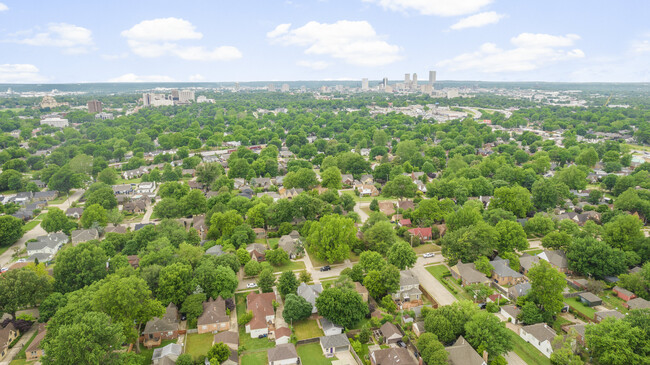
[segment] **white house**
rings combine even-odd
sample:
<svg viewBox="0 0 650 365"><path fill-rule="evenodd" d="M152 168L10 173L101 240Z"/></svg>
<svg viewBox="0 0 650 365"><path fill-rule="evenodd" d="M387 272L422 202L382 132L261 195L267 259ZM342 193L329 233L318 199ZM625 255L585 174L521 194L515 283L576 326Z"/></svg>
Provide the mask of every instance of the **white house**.
<svg viewBox="0 0 650 365"><path fill-rule="evenodd" d="M550 358L553 351L552 342L557 335L555 331L544 323L533 324L535 325L523 326L520 330L520 337L531 344L546 356Z"/></svg>
<svg viewBox="0 0 650 365"><path fill-rule="evenodd" d="M37 238L37 241L27 243L27 253L30 258L33 256L38 257L41 262L43 257L51 259L64 244L68 243L69 237L64 233L58 232L56 233L52 233L45 236L41 236Z"/></svg>
<svg viewBox="0 0 650 365"><path fill-rule="evenodd" d="M297 353L296 349L293 343L289 343L285 344L281 344L267 350L268 365L292 365L299 364L299 357Z"/></svg>
<svg viewBox="0 0 650 365"><path fill-rule="evenodd" d="M507 321L508 319L511 323L516 324L518 323L517 317L520 312L520 309L513 305L506 305L501 307L500 314L506 318Z"/></svg>
<svg viewBox="0 0 650 365"><path fill-rule="evenodd" d="M336 324L335 324L326 318L321 318L320 320L321 326L325 335L326 336L330 336L343 333L344 328L343 327Z"/></svg>

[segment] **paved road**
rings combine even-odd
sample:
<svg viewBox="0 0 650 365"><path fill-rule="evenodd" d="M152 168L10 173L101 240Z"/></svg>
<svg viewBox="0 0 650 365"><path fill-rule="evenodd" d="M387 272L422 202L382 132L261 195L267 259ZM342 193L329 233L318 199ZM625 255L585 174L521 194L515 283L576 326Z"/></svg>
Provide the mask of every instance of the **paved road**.
<svg viewBox="0 0 650 365"><path fill-rule="evenodd" d="M420 280L420 285L442 306L452 304L458 300L434 277L428 272L424 266L425 260L431 260L429 263L442 261L442 255L438 254L433 259L426 259L419 257L413 270Z"/></svg>
<svg viewBox="0 0 650 365"><path fill-rule="evenodd" d="M506 362L510 365L527 365L527 363L513 351L509 351L505 356Z"/></svg>

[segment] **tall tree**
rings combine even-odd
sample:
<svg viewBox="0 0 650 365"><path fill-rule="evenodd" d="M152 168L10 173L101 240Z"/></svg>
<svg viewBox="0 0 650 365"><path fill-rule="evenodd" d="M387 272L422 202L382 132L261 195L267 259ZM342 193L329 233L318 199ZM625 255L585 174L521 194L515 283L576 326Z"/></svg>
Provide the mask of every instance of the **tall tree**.
<svg viewBox="0 0 650 365"><path fill-rule="evenodd" d="M70 221L64 212L60 208L53 207L49 208L47 214L41 223L41 227L48 233L62 231L66 230L68 228Z"/></svg>
<svg viewBox="0 0 650 365"><path fill-rule="evenodd" d="M598 324L586 327L585 336L586 346L590 349L591 354L598 364L608 365L629 364L645 364L650 354L646 336L641 328L631 326L627 321L611 318L607 318Z"/></svg>
<svg viewBox="0 0 650 365"><path fill-rule="evenodd" d="M96 241L89 241L60 251L57 255L56 265L54 267L55 289L63 293L74 291L101 279L105 277L107 273L106 268L107 257L104 251L97 245Z"/></svg>
<svg viewBox="0 0 650 365"><path fill-rule="evenodd" d="M336 215L326 215L317 222L312 224L310 228L308 238L309 247L319 259L328 261L330 263L342 261L349 257L350 251L356 240L356 231L353 220L349 218Z"/></svg>
<svg viewBox="0 0 650 365"><path fill-rule="evenodd" d="M322 172L321 177L321 186L331 189L340 189L342 186L342 181L341 174L340 170L336 167L332 166Z"/></svg>
<svg viewBox="0 0 650 365"><path fill-rule="evenodd" d="M52 292L52 279L47 275L38 275L35 271L28 268L20 268L22 269L13 270L3 273L0 280L0 313L10 313L14 317L17 310L35 306L45 299Z"/></svg>
<svg viewBox="0 0 650 365"><path fill-rule="evenodd" d="M164 267L160 270L159 279L159 285L157 297L165 305L171 302L179 306L180 306L188 295L195 289L195 285L191 266L186 264L178 263L174 263L174 264Z"/></svg>
<svg viewBox="0 0 650 365"><path fill-rule="evenodd" d="M316 304L319 314L336 324L349 328L365 317L369 310L367 305L363 300L360 294L353 290L338 288L329 288L323 290L316 300Z"/></svg>
<svg viewBox="0 0 650 365"><path fill-rule="evenodd" d="M512 350L513 346L511 339L512 333L506 328L505 323L499 321L497 317L485 311L481 311L473 315L471 319L465 324L465 336L468 342L475 348L485 349L488 353L491 358L503 355Z"/></svg>
<svg viewBox="0 0 650 365"><path fill-rule="evenodd" d="M398 175L391 179L384 187L382 191L382 195L389 197L408 198L413 198L417 191L417 185L412 181L410 177L403 175Z"/></svg>
<svg viewBox="0 0 650 365"><path fill-rule="evenodd" d="M295 294L297 289L299 285L299 282L296 277L293 271L284 271L279 278L277 286L279 291L283 297L287 296L289 294Z"/></svg>
<svg viewBox="0 0 650 365"><path fill-rule="evenodd" d="M108 218L106 209L98 204L94 204L85 208L81 218L81 225L85 228L89 228L95 225L106 226Z"/></svg>
<svg viewBox="0 0 650 365"><path fill-rule="evenodd" d="M497 247L498 253L513 252L516 250L522 251L528 248L529 246L525 232L523 228L519 223L507 220L502 220L495 226L498 236Z"/></svg>
<svg viewBox="0 0 650 365"><path fill-rule="evenodd" d="M305 298L298 296L295 294L288 294L285 299L283 312L282 313L284 320L289 323L296 322L309 317L312 313L313 308L311 303L307 302Z"/></svg>
<svg viewBox="0 0 650 365"><path fill-rule="evenodd" d="M528 297L535 302L544 313L546 319L550 318L562 309L564 298L562 294L566 286L565 275L554 268L545 260L541 260L531 268L528 273L528 278L530 279L531 289Z"/></svg>
<svg viewBox="0 0 650 365"><path fill-rule="evenodd" d="M273 287L275 284L275 278L271 269L267 268L261 271L259 275L257 283L263 293L265 293L273 291Z"/></svg>
<svg viewBox="0 0 650 365"><path fill-rule="evenodd" d="M0 217L0 246L6 247L10 246L23 236L23 221L10 215L5 215Z"/></svg>
<svg viewBox="0 0 650 365"><path fill-rule="evenodd" d="M493 197L490 202L489 208L492 209L500 208L512 212L520 218L523 218L532 208L531 194L526 188L519 186L507 187L506 186L495 189Z"/></svg>
<svg viewBox="0 0 650 365"><path fill-rule="evenodd" d="M417 256L415 252L411 246L407 242L401 241L394 244L389 250L387 259L388 263L395 266L401 270L405 270L414 266L417 260Z"/></svg>

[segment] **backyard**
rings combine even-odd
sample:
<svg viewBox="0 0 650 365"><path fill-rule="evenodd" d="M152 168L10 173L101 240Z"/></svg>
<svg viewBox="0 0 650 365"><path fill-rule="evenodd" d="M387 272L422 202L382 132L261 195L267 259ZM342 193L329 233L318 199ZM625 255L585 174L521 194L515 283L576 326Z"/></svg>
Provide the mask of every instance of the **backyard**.
<svg viewBox="0 0 650 365"><path fill-rule="evenodd" d="M212 345L214 334L210 332L201 334L196 333L192 334L188 334L186 338L185 353L191 355L193 359L197 359L200 355L207 355L209 350Z"/></svg>
<svg viewBox="0 0 650 365"><path fill-rule="evenodd" d="M250 334L245 332L245 325L239 325L239 331L240 347L242 347L246 350L244 352L257 350L270 348L275 346L274 342L269 340L266 338L258 339L260 338L251 338ZM236 301L236 307L237 315L238 319L246 313L246 297L247 293L238 293L235 295ZM266 353L264 352L264 353L266 357Z"/></svg>
<svg viewBox="0 0 650 365"><path fill-rule="evenodd" d="M593 319L595 315L596 310L583 304L578 297L575 297L571 298L567 298L565 301L571 308L580 313L586 316L591 319Z"/></svg>
<svg viewBox="0 0 650 365"><path fill-rule="evenodd" d="M622 305L626 302L621 299L617 297L615 293L611 291L605 291L598 296L603 300L603 304L607 307L618 311L625 315L630 311Z"/></svg>
<svg viewBox="0 0 650 365"><path fill-rule="evenodd" d="M299 345L296 349L300 358L301 358L301 363L307 364L320 365L328 365L332 363L332 360L336 360L336 357L326 358L323 354L322 349L318 342L304 345Z"/></svg>
<svg viewBox="0 0 650 365"><path fill-rule="evenodd" d="M152 363L152 359L154 348L150 349L145 348L147 347L141 346L141 352L139 355L140 364L145 365L149 365ZM160 347L163 347L171 343L176 343L176 340L163 340Z"/></svg>
<svg viewBox="0 0 650 365"><path fill-rule="evenodd" d="M295 334L298 340L308 339L323 336L324 334L322 330L318 325L317 320L307 318L307 319L302 320L293 324Z"/></svg>
<svg viewBox="0 0 650 365"><path fill-rule="evenodd" d="M551 363L549 358L544 355L532 345L524 340L512 331L511 334L511 342L513 345L513 351L523 360L529 365L550 365Z"/></svg>
<svg viewBox="0 0 650 365"><path fill-rule="evenodd" d="M246 353L246 352L242 354L240 359L241 361L241 365L265 365L268 363L267 358L267 354L266 350L252 353Z"/></svg>

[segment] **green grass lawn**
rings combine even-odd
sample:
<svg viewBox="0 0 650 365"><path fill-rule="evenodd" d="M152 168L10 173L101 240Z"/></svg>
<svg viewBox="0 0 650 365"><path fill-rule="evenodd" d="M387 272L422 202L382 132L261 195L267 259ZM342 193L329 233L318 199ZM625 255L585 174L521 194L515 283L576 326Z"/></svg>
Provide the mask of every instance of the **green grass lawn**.
<svg viewBox="0 0 650 365"><path fill-rule="evenodd" d="M370 328L370 320L364 317L364 318L359 321L353 325L350 329L357 329Z"/></svg>
<svg viewBox="0 0 650 365"><path fill-rule="evenodd" d="M513 345L513 351L520 357L529 365L550 365L551 363L549 358L548 358L533 346L532 344L528 343L516 334L510 330L511 338L511 342Z"/></svg>
<svg viewBox="0 0 650 365"><path fill-rule="evenodd" d="M15 359L10 362L10 365L21 365L34 364L35 362L36 361L30 362L29 362L25 359Z"/></svg>
<svg viewBox="0 0 650 365"><path fill-rule="evenodd" d="M532 250L523 251L526 253L532 256L534 256L544 251L542 250L544 249L530 249Z"/></svg>
<svg viewBox="0 0 650 365"><path fill-rule="evenodd" d="M604 291L599 297L603 300L603 304L607 307L611 309L616 310L620 312L625 315L630 311L622 305L626 302L625 301L616 296L615 292L609 291Z"/></svg>
<svg viewBox="0 0 650 365"><path fill-rule="evenodd" d="M336 360L336 357L328 358L324 356L321 348L319 343L313 343L311 344L301 345L296 348L297 351L302 363L306 364L321 365L328 365L332 363L332 360Z"/></svg>
<svg viewBox="0 0 650 365"><path fill-rule="evenodd" d="M65 195L60 195L60 196L53 200L48 202L48 205L58 205L63 203L68 197L68 195L64 194Z"/></svg>
<svg viewBox="0 0 650 365"><path fill-rule="evenodd" d="M139 354L140 364L145 365L149 365L153 362L152 361L153 352L155 348L149 349L141 345L141 353ZM163 347L171 343L176 343L176 340L163 340L160 347Z"/></svg>
<svg viewBox="0 0 650 365"><path fill-rule="evenodd" d="M308 339L323 336L324 334L321 328L319 328L316 320L310 319L305 319L293 324L294 330L298 340Z"/></svg>
<svg viewBox="0 0 650 365"><path fill-rule="evenodd" d="M321 260L313 253L308 250L307 249L307 254L308 254L313 266L317 268L320 267L327 265L329 265L329 263L327 261Z"/></svg>
<svg viewBox="0 0 650 365"><path fill-rule="evenodd" d="M261 339L255 338L251 338L250 334L245 332L245 325L241 325L243 326L239 326L239 330L240 346L244 346L247 351L269 348L274 347L275 343L272 341L270 341L266 338ZM237 293L235 296L236 304L236 308L238 319L246 313L246 302L245 300L247 293Z"/></svg>
<svg viewBox="0 0 650 365"><path fill-rule="evenodd" d="M449 269L443 265L432 265L424 268L430 273L442 284L449 290L451 294L455 296L459 300L473 300L473 298L468 294L465 291L451 276L443 276L447 273L449 273Z"/></svg>
<svg viewBox="0 0 650 365"><path fill-rule="evenodd" d="M116 181L115 185L124 184L129 184L134 183L138 184L143 181L140 179L142 178L136 178L127 180L123 179L125 178L119 177Z"/></svg>
<svg viewBox="0 0 650 365"><path fill-rule="evenodd" d="M558 316L556 320L553 322L552 327L557 333L562 333L562 328L561 328L563 325L572 324L573 322L559 316Z"/></svg>
<svg viewBox="0 0 650 365"><path fill-rule="evenodd" d="M195 359L202 355L207 355L208 352L212 345L214 335L210 332L202 334L188 334L186 340L185 353L189 354Z"/></svg>
<svg viewBox="0 0 650 365"><path fill-rule="evenodd" d="M596 310L590 307L586 306L581 302L580 301L579 297L575 297L573 298L569 298L565 300L566 303L575 310L587 316L588 318L593 319L595 315Z"/></svg>
<svg viewBox="0 0 650 365"><path fill-rule="evenodd" d="M44 219L47 215L47 213L42 213L40 214L32 220L38 220L40 221Z"/></svg>
<svg viewBox="0 0 650 365"><path fill-rule="evenodd" d="M428 243L413 248L416 253L417 254L421 254L431 252L440 252L441 250L440 246L437 245L432 243Z"/></svg>
<svg viewBox="0 0 650 365"><path fill-rule="evenodd" d="M279 238L268 238L266 241L268 242L268 246L272 249L278 248L277 247L279 242ZM256 241L257 243L257 240Z"/></svg>
<svg viewBox="0 0 650 365"><path fill-rule="evenodd" d="M32 220L24 225L22 228L23 228L23 233L25 233L33 229L41 223L41 221Z"/></svg>
<svg viewBox="0 0 650 365"><path fill-rule="evenodd" d="M305 269L305 265L304 262L300 261L290 261L289 263L279 266L272 266L273 271L276 272L281 272L297 270Z"/></svg>
<svg viewBox="0 0 650 365"><path fill-rule="evenodd" d="M240 365L264 365L268 364L267 355L267 351L259 351L261 352L249 353L243 353L240 359Z"/></svg>

